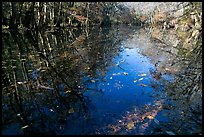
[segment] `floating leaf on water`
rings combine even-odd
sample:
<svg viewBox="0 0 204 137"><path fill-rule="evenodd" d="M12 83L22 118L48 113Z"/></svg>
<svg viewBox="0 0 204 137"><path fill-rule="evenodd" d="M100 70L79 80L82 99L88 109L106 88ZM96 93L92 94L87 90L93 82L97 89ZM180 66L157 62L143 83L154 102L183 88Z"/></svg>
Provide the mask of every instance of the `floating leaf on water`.
<svg viewBox="0 0 204 137"><path fill-rule="evenodd" d="M170 71L170 69L169 68L165 68L166 71Z"/></svg>
<svg viewBox="0 0 204 137"><path fill-rule="evenodd" d="M159 106L162 105L161 102L155 102L155 105Z"/></svg>
<svg viewBox="0 0 204 137"><path fill-rule="evenodd" d="M128 75L128 73L126 72L124 72L124 75Z"/></svg>
<svg viewBox="0 0 204 137"><path fill-rule="evenodd" d="M146 74L144 73L140 74L137 76L146 76Z"/></svg>
<svg viewBox="0 0 204 137"><path fill-rule="evenodd" d="M147 116L142 116L141 120L142 119L143 121L146 117Z"/></svg>
<svg viewBox="0 0 204 137"><path fill-rule="evenodd" d="M148 116L147 117L147 118L152 119L154 119L154 117L150 115Z"/></svg>
<svg viewBox="0 0 204 137"><path fill-rule="evenodd" d="M130 122L127 124L127 127L130 131L134 126L134 122Z"/></svg>
<svg viewBox="0 0 204 137"><path fill-rule="evenodd" d="M92 83L95 83L95 80L91 80Z"/></svg>
<svg viewBox="0 0 204 137"><path fill-rule="evenodd" d="M24 129L30 126L27 125L21 128Z"/></svg>
<svg viewBox="0 0 204 137"><path fill-rule="evenodd" d="M146 87L148 85L142 84L139 85L142 86Z"/></svg>
<svg viewBox="0 0 204 137"><path fill-rule="evenodd" d="M109 78L112 79L112 77Z"/></svg>
<svg viewBox="0 0 204 137"><path fill-rule="evenodd" d="M120 75L120 72L116 73L119 75Z"/></svg>
<svg viewBox="0 0 204 137"><path fill-rule="evenodd" d="M138 81L136 80L132 81L135 83Z"/></svg>
<svg viewBox="0 0 204 137"><path fill-rule="evenodd" d="M28 70L28 72L32 72L34 70Z"/></svg>
<svg viewBox="0 0 204 137"><path fill-rule="evenodd" d="M169 135L177 135L171 131L167 131L165 132Z"/></svg>
<svg viewBox="0 0 204 137"><path fill-rule="evenodd" d="M74 113L74 109L72 108L70 108L68 112L70 115L70 113Z"/></svg>
<svg viewBox="0 0 204 137"><path fill-rule="evenodd" d="M54 110L52 109L49 110L52 112L54 112Z"/></svg>
<svg viewBox="0 0 204 137"><path fill-rule="evenodd" d="M83 69L87 70L90 70L90 67L86 67Z"/></svg>
<svg viewBox="0 0 204 137"><path fill-rule="evenodd" d="M141 78L137 81L139 81L143 80L143 78Z"/></svg>
<svg viewBox="0 0 204 137"><path fill-rule="evenodd" d="M23 82L17 82L17 84L23 84Z"/></svg>
<svg viewBox="0 0 204 137"><path fill-rule="evenodd" d="M73 91L70 90L68 90L64 93L69 93Z"/></svg>

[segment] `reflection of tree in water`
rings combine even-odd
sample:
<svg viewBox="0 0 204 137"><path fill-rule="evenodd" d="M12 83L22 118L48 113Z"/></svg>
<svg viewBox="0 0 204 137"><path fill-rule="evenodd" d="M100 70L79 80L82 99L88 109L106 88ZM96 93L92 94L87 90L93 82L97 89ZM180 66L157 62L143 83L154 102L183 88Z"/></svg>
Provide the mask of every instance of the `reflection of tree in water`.
<svg viewBox="0 0 204 137"><path fill-rule="evenodd" d="M17 123L21 128L17 134L57 134L64 131L64 126L71 121L80 117L87 118L86 114L88 108L89 102L88 98L82 94L85 90L89 90L87 84L98 75L105 76L105 72L113 57L117 55L120 50L119 44L118 44L123 36L111 37L118 31L109 31L107 29L96 32L88 38L84 34L76 33L72 30L63 30L50 32L23 30L21 31L3 32L3 47L2 76L3 80L2 87L3 114L2 112L3 128L4 129L8 128L11 124Z"/></svg>

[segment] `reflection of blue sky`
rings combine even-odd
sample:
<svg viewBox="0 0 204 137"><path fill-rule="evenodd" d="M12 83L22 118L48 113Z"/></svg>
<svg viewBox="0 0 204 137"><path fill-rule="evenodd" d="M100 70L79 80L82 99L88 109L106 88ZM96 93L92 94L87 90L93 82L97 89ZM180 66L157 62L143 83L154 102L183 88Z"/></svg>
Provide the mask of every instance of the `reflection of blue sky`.
<svg viewBox="0 0 204 137"><path fill-rule="evenodd" d="M104 94L102 94L96 91L90 91L86 93L90 98L90 99L95 106L95 108L92 113L94 118L100 123L106 125L111 123L114 118L120 118L127 111L131 111L133 108L133 106L142 107L146 104L153 104L153 101L156 100L152 95L156 92L150 85L154 80L149 73L149 69L154 69L154 65L150 62L148 58L144 56L139 53L139 49L136 48L132 49L124 49L118 57L114 58L115 66L109 66L108 71L106 77L106 82L103 81L97 82L97 86L98 90L102 90ZM95 87L96 83L92 83L89 87ZM141 74L146 74L146 76L138 76ZM139 84L144 84L148 86L142 86ZM119 63L119 66L115 65ZM138 80L142 78L142 80ZM111 120L109 121L105 119ZM107 117L113 117L112 118Z"/></svg>

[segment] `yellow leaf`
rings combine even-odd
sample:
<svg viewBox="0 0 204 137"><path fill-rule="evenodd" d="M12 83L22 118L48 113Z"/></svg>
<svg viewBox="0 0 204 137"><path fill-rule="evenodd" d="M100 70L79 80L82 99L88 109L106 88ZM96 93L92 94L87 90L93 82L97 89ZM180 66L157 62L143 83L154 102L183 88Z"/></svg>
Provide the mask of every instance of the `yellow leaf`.
<svg viewBox="0 0 204 137"><path fill-rule="evenodd" d="M85 70L90 70L90 67L86 67Z"/></svg>
<svg viewBox="0 0 204 137"><path fill-rule="evenodd" d="M137 76L146 76L146 74L144 73L141 74Z"/></svg>
<svg viewBox="0 0 204 137"><path fill-rule="evenodd" d="M70 113L74 113L74 109L72 108L70 108L68 112L70 115Z"/></svg>
<svg viewBox="0 0 204 137"><path fill-rule="evenodd" d="M70 90L68 90L64 93L69 93L73 91Z"/></svg>
<svg viewBox="0 0 204 137"><path fill-rule="evenodd" d="M150 115L148 116L147 117L147 118L152 119L154 119L154 117Z"/></svg>
<svg viewBox="0 0 204 137"><path fill-rule="evenodd" d="M130 122L127 124L127 127L130 131L134 126L134 122Z"/></svg>

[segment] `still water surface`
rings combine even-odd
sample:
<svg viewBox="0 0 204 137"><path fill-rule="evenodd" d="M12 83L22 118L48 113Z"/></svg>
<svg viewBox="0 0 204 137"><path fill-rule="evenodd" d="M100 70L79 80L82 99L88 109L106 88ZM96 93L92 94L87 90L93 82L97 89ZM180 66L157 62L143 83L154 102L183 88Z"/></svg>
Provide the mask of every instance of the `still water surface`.
<svg viewBox="0 0 204 137"><path fill-rule="evenodd" d="M56 134L60 135L73 134L158 134L166 134L166 130L162 130L161 125L169 122L169 112L173 104L167 97L166 85L174 81L174 75L175 71L168 72L162 70L171 70L170 66L168 62L172 56L163 51L166 48L176 50L172 47L164 47L158 50L157 46L162 44L153 41L150 30L139 28L134 28L121 26L117 28L110 28L98 29L90 31L80 30L62 30L42 31L36 32L27 30L18 32L13 32L5 31L3 38L3 95L3 126L2 130L3 134ZM174 134L169 128L167 134ZM169 108L163 108L167 104ZM172 70L177 70L173 67Z"/></svg>

